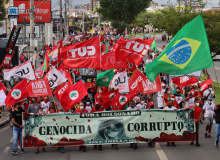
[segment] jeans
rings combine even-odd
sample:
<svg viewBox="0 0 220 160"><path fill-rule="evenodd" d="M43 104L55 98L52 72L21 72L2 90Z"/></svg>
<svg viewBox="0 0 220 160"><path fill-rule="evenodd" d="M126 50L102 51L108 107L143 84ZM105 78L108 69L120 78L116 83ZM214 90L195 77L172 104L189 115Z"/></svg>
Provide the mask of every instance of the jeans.
<svg viewBox="0 0 220 160"><path fill-rule="evenodd" d="M169 76L166 75L165 78L166 84L169 85Z"/></svg>
<svg viewBox="0 0 220 160"><path fill-rule="evenodd" d="M195 123L196 125L196 143L199 143L199 123Z"/></svg>
<svg viewBox="0 0 220 160"><path fill-rule="evenodd" d="M18 143L18 139L20 139L20 146L21 150L23 150L22 145L22 128L16 127L18 126L13 126L13 136L14 142L13 140L14 150L12 151L17 151Z"/></svg>
<svg viewBox="0 0 220 160"><path fill-rule="evenodd" d="M219 141L220 131L220 124L217 124L216 122L216 141Z"/></svg>
<svg viewBox="0 0 220 160"><path fill-rule="evenodd" d="M63 149L64 151L64 147L60 147L61 152Z"/></svg>

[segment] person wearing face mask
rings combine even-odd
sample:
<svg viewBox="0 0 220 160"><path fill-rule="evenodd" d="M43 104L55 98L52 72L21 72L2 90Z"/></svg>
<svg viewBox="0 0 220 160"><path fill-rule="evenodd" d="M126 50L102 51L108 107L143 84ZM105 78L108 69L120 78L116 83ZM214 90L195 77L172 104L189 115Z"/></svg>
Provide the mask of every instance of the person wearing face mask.
<svg viewBox="0 0 220 160"><path fill-rule="evenodd" d="M97 92L98 87L95 82L96 82L96 78L93 78L93 81L90 87L91 87L91 91L93 102L94 104L95 102L95 96Z"/></svg>
<svg viewBox="0 0 220 160"><path fill-rule="evenodd" d="M175 98L178 103L181 109L182 107L183 109L183 105L185 101L185 99L184 95L180 92L180 88L178 86L176 89L176 93L174 94Z"/></svg>
<svg viewBox="0 0 220 160"><path fill-rule="evenodd" d="M192 85L188 86L185 86L183 89L183 94L186 98L188 95L188 94L192 89Z"/></svg>
<svg viewBox="0 0 220 160"><path fill-rule="evenodd" d="M41 102L41 106L43 109L44 113L47 113L48 108L49 110L50 105L50 101L48 101L48 97L44 97L44 101Z"/></svg>
<svg viewBox="0 0 220 160"><path fill-rule="evenodd" d="M36 97L32 97L32 101L31 99L32 104L29 105L28 108L27 112L30 113L38 113L39 112L39 108L41 108L41 105L36 103L37 100Z"/></svg>
<svg viewBox="0 0 220 160"><path fill-rule="evenodd" d="M207 100L209 101L203 106L203 121L205 117L206 124L205 137L206 138L212 138L211 135L211 131L213 123L213 118L215 117L213 117L215 106L213 103L211 98Z"/></svg>
<svg viewBox="0 0 220 160"><path fill-rule="evenodd" d="M174 106L175 107L178 109L180 108L178 102L176 100L174 95L169 96L172 98L170 98L172 102L172 103Z"/></svg>
<svg viewBox="0 0 220 160"><path fill-rule="evenodd" d="M212 85L208 85L208 89L205 90L203 94L204 94L204 105L208 100L209 99L211 98L213 100L215 97L215 93L214 93Z"/></svg>
<svg viewBox="0 0 220 160"><path fill-rule="evenodd" d="M170 99L167 103L167 106L163 109L170 110L177 110L176 106L175 108L171 100ZM176 146L175 142L167 142L167 146L171 146L170 145L174 147L176 147Z"/></svg>
<svg viewBox="0 0 220 160"><path fill-rule="evenodd" d="M202 117L202 110L199 106L199 100L197 99L194 100L194 105L189 107L189 108L193 108L194 110L194 121L196 125L196 145L194 146L199 147L200 147L199 140L199 123ZM194 142L191 142L190 145L194 145Z"/></svg>
<svg viewBox="0 0 220 160"><path fill-rule="evenodd" d="M97 101L99 105L102 106L103 106L103 100L102 96L103 88L102 87L98 87L98 91L95 96L94 99L95 97L95 104Z"/></svg>
<svg viewBox="0 0 220 160"><path fill-rule="evenodd" d="M89 99L88 101L87 99L86 103L86 107L85 108L88 112L89 113L90 113L92 109L92 106Z"/></svg>
<svg viewBox="0 0 220 160"><path fill-rule="evenodd" d="M152 57L153 56L149 55L147 60L146 60L145 64L151 63L152 61Z"/></svg>
<svg viewBox="0 0 220 160"><path fill-rule="evenodd" d="M196 99L198 99L200 104L199 106L202 110L203 108L203 102L204 98L201 86L199 85L197 86L196 87L194 91L193 97ZM200 120L200 123L203 124L202 120Z"/></svg>
<svg viewBox="0 0 220 160"><path fill-rule="evenodd" d="M163 100L163 104L167 104L168 100L169 102L169 97L171 94L169 87L168 89L167 87L165 93L164 91Z"/></svg>
<svg viewBox="0 0 220 160"><path fill-rule="evenodd" d="M12 117L13 129L13 144L14 146L12 154L15 155L19 154L18 153L17 151L18 147L18 139L22 140L22 128L23 130L22 121L22 113L25 112L21 106L21 104L20 103L16 103L15 108L16 106L16 110L12 112L12 116L10 117ZM21 140L20 142L20 152L23 153L24 153L22 142Z"/></svg>
<svg viewBox="0 0 220 160"><path fill-rule="evenodd" d="M194 98L192 92L189 92L187 97L185 98L186 104L186 108L190 108L189 107L194 105L195 96Z"/></svg>
<svg viewBox="0 0 220 160"><path fill-rule="evenodd" d="M139 110L144 109L145 109L144 105L145 101L138 101L137 105L136 106Z"/></svg>
<svg viewBox="0 0 220 160"><path fill-rule="evenodd" d="M50 106L46 113L48 114L53 113L57 113L58 111L56 107L54 102L52 102L51 101Z"/></svg>
<svg viewBox="0 0 220 160"><path fill-rule="evenodd" d="M88 109L87 111L84 107L84 103L82 102L79 103L79 108L74 111L74 113L88 113Z"/></svg>

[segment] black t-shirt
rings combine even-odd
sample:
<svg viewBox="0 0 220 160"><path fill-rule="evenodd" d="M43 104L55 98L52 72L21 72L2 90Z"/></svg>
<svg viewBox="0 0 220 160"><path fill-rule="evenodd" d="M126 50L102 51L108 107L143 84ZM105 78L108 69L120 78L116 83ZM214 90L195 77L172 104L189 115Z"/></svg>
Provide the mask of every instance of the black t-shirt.
<svg viewBox="0 0 220 160"><path fill-rule="evenodd" d="M20 125L22 125L22 112L26 112L24 110L18 111L17 112L16 110L12 112L12 118L15 118L15 121Z"/></svg>

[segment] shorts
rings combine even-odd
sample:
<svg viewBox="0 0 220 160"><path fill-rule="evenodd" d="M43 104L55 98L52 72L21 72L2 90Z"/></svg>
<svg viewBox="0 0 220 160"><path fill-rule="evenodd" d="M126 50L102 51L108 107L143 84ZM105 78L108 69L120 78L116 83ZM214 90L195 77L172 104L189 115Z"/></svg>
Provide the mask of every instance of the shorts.
<svg viewBox="0 0 220 160"><path fill-rule="evenodd" d="M212 127L213 123L213 118L211 118L205 117L206 125L211 125Z"/></svg>

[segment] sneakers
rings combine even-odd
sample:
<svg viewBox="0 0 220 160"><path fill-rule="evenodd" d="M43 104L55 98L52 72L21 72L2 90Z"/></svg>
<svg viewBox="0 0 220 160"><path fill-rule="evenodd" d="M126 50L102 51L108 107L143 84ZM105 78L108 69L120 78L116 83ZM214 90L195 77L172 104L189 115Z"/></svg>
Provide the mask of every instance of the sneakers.
<svg viewBox="0 0 220 160"><path fill-rule="evenodd" d="M17 155L19 153L16 151L14 151L10 154Z"/></svg>
<svg viewBox="0 0 220 160"><path fill-rule="evenodd" d="M215 144L216 147L218 147L218 141L216 141Z"/></svg>
<svg viewBox="0 0 220 160"><path fill-rule="evenodd" d="M190 145L194 145L194 142L191 142Z"/></svg>
<svg viewBox="0 0 220 160"><path fill-rule="evenodd" d="M197 142L195 146L197 147L200 147L200 144L198 143Z"/></svg>
<svg viewBox="0 0 220 160"><path fill-rule="evenodd" d="M25 153L24 152L23 148L22 150L20 150L21 153Z"/></svg>
<svg viewBox="0 0 220 160"><path fill-rule="evenodd" d="M170 146L170 142L167 142L167 146Z"/></svg>
<svg viewBox="0 0 220 160"><path fill-rule="evenodd" d="M208 136L208 138L212 138L210 133Z"/></svg>
<svg viewBox="0 0 220 160"><path fill-rule="evenodd" d="M171 142L171 146L176 147L175 142Z"/></svg>
<svg viewBox="0 0 220 160"><path fill-rule="evenodd" d="M205 134L205 138L208 138L208 136L206 132Z"/></svg>

